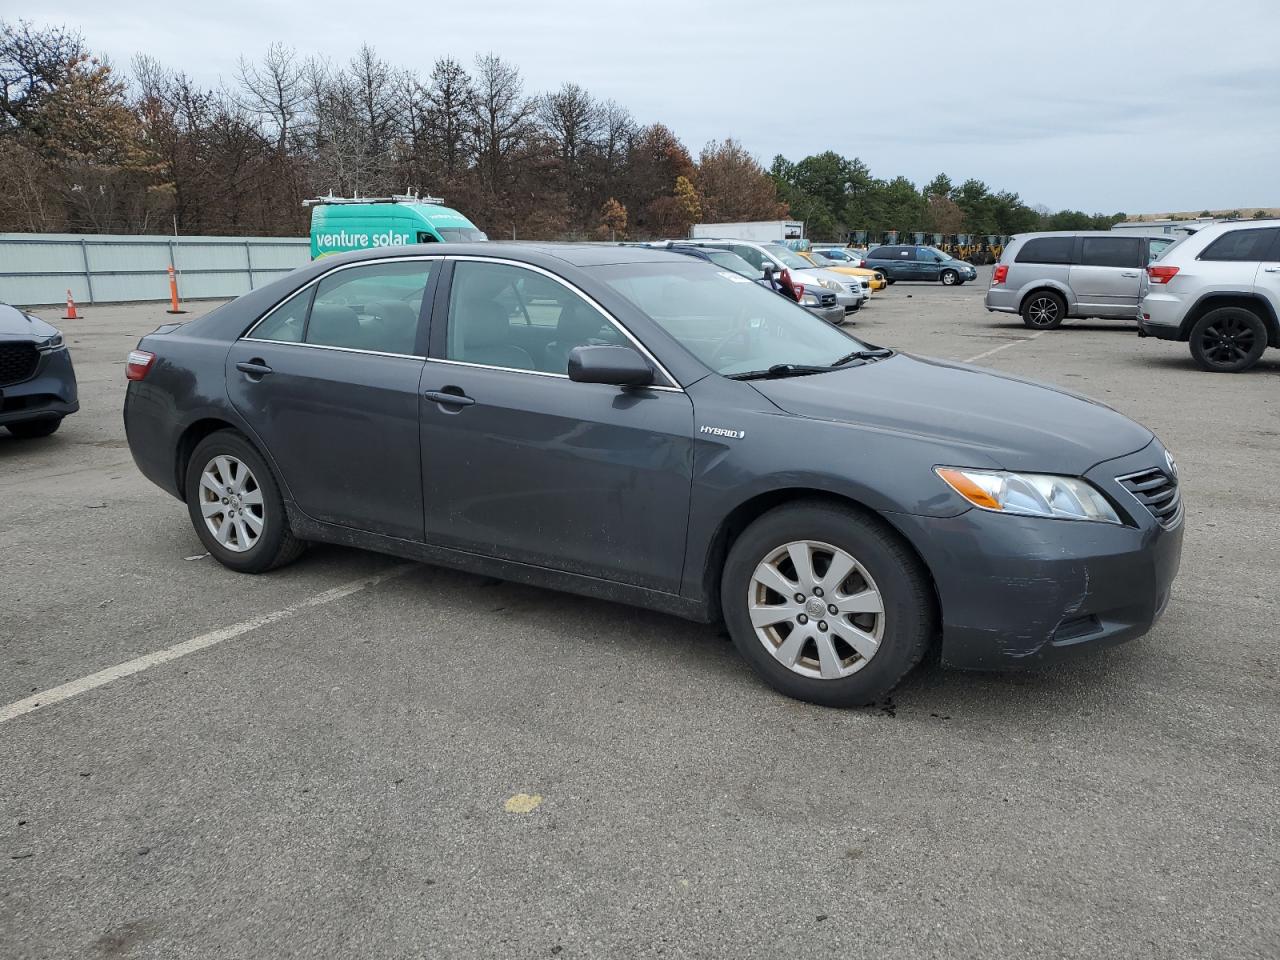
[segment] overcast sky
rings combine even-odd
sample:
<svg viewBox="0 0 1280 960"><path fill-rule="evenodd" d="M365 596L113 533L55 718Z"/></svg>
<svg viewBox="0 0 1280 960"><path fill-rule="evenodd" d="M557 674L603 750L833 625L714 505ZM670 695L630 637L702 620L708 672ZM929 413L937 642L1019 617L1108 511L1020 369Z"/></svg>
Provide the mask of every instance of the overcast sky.
<svg viewBox="0 0 1280 960"><path fill-rule="evenodd" d="M641 123L664 121L695 153L709 139L735 136L766 165L777 152L794 159L827 149L862 158L878 177L906 176L919 184L943 170L957 182L972 176L1052 208L1137 212L1280 206L1280 0L1160 0L886 0L809 3L697 0L487 0L468 2L358 0L154 2L150 0L44 0L25 9L35 21L79 28L91 46L125 68L135 51L148 53L212 86L233 76L238 55L259 56L273 39L342 62L367 41L389 62L428 73L434 58L447 54L469 64L476 53L492 51L520 66L531 94L570 80L629 107Z"/></svg>

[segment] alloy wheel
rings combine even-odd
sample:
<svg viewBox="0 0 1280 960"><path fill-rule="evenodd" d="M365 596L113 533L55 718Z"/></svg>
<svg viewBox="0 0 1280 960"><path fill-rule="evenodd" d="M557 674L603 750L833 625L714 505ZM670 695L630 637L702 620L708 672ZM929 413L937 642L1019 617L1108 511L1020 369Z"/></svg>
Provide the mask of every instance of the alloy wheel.
<svg viewBox="0 0 1280 960"><path fill-rule="evenodd" d="M208 462L201 474L199 489L201 513L208 528L219 545L232 552L240 553L250 550L258 541L266 524L262 490L248 465L232 455L218 455Z"/></svg>
<svg viewBox="0 0 1280 960"><path fill-rule="evenodd" d="M884 599L868 571L850 553L824 542L804 540L787 543L766 556L755 568L748 591L749 616L758 639L775 659L792 671L806 677L831 680L843 678L859 671L876 655L885 632Z"/></svg>
<svg viewBox="0 0 1280 960"><path fill-rule="evenodd" d="M1058 318L1059 306L1056 300L1048 297L1038 297L1029 304L1027 312L1028 319L1033 326L1042 327L1052 326Z"/></svg>
<svg viewBox="0 0 1280 960"><path fill-rule="evenodd" d="M954 285L958 279L958 275L952 271L943 271L941 278L942 285Z"/></svg>
<svg viewBox="0 0 1280 960"><path fill-rule="evenodd" d="M1211 363L1218 366L1232 366L1247 358L1256 346L1256 333L1240 316L1228 313L1205 328L1201 336L1201 347L1205 358Z"/></svg>

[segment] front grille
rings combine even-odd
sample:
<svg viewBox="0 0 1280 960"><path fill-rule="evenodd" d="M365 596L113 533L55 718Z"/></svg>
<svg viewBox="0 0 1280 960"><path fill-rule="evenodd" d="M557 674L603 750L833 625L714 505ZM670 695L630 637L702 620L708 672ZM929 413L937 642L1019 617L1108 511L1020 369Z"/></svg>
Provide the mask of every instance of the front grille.
<svg viewBox="0 0 1280 960"><path fill-rule="evenodd" d="M849 291L855 293L859 292L860 288L858 282L848 283Z"/></svg>
<svg viewBox="0 0 1280 960"><path fill-rule="evenodd" d="M0 387L16 384L29 379L34 375L38 361L39 355L33 343L9 343L0 345Z"/></svg>
<svg viewBox="0 0 1280 960"><path fill-rule="evenodd" d="M836 305L837 301L836 295L832 293L825 293L820 295L819 299L821 307L832 307Z"/></svg>
<svg viewBox="0 0 1280 960"><path fill-rule="evenodd" d="M1152 468L1135 474L1117 478L1120 483L1149 511L1162 526L1169 527L1174 525L1180 517L1182 504L1177 479L1159 468Z"/></svg>

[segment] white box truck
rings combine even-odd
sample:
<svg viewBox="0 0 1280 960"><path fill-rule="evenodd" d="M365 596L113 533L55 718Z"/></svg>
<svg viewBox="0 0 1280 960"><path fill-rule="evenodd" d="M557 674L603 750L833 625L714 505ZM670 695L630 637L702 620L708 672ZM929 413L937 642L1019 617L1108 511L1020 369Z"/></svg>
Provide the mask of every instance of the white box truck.
<svg viewBox="0 0 1280 960"><path fill-rule="evenodd" d="M691 228L690 237L694 239L736 239L762 243L775 242L804 238L804 223L795 221L759 221L755 222L703 223L696 224Z"/></svg>

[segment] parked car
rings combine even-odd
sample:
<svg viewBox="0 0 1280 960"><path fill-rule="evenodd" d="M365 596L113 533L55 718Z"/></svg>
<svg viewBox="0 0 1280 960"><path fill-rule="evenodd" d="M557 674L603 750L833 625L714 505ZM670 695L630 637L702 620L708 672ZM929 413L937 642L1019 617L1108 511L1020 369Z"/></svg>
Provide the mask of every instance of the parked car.
<svg viewBox="0 0 1280 960"><path fill-rule="evenodd" d="M1074 231L1025 234L1010 237L995 268L984 302L988 310L1021 314L1026 326L1036 329L1056 329L1066 317L1087 318L1091 317L1133 319L1136 315L1144 267L1176 239L1165 235L1145 236L1107 231Z"/></svg>
<svg viewBox="0 0 1280 960"><path fill-rule="evenodd" d="M69 351L63 335L58 329L38 318L5 304L0 304L0 424L18 438L35 438L51 435L59 428L63 419L79 409L77 381Z"/></svg>
<svg viewBox="0 0 1280 960"><path fill-rule="evenodd" d="M858 275L868 279L870 288L874 293L886 288L888 284L883 274L876 270L860 267L861 262L865 259L865 251L858 251L851 248L837 247L815 247L811 252L849 270L856 270Z"/></svg>
<svg viewBox="0 0 1280 960"><path fill-rule="evenodd" d="M829 323L840 324L846 320L845 310L838 303L835 293L817 286L810 290L801 285L797 296L792 296L793 287L789 291L783 281L783 275L770 270L766 274L730 251L716 248L702 247L687 243L669 242L664 244L649 244L644 246L667 249L701 259L733 272L796 302L815 315Z"/></svg>
<svg viewBox="0 0 1280 960"><path fill-rule="evenodd" d="M740 653L769 683L790 696L834 706L874 702L895 686L940 635L943 663L982 669L1030 664L1140 636L1162 615L1179 562L1183 517L1174 461L1150 431L1104 405L1070 393L960 364L915 358L863 343L766 290L676 252L600 246L486 243L346 254L318 261L199 318L146 335L129 357L124 417L130 449L142 473L184 503L197 534L217 562L253 574L296 560L308 540L338 543L726 624Z"/></svg>
<svg viewBox="0 0 1280 960"><path fill-rule="evenodd" d="M1186 342L1195 361L1202 369L1213 372L1240 372L1254 365L1268 346L1280 347L1280 220L1227 221L1206 226L1169 247L1157 262L1148 266L1139 319L1139 335Z"/></svg>
<svg viewBox="0 0 1280 960"><path fill-rule="evenodd" d="M878 272L859 267L850 263L830 258L813 250L799 252L801 256L810 261L814 266L847 276L856 277L862 284L865 291L870 294L886 287L887 283Z"/></svg>
<svg viewBox="0 0 1280 960"><path fill-rule="evenodd" d="M732 239L705 239L699 238L686 241L691 244L704 247L715 247L729 250L761 270L768 264L779 270L787 269L808 288L816 284L836 294L838 301L848 314L859 309L868 297L868 291L854 278L817 268L813 264L782 244L762 243Z"/></svg>
<svg viewBox="0 0 1280 960"><path fill-rule="evenodd" d="M922 280L939 282L945 285L957 285L976 279L976 269L972 264L955 258L943 251L931 246L913 245L888 245L871 249L862 263L864 267L880 271L891 284L901 280Z"/></svg>

